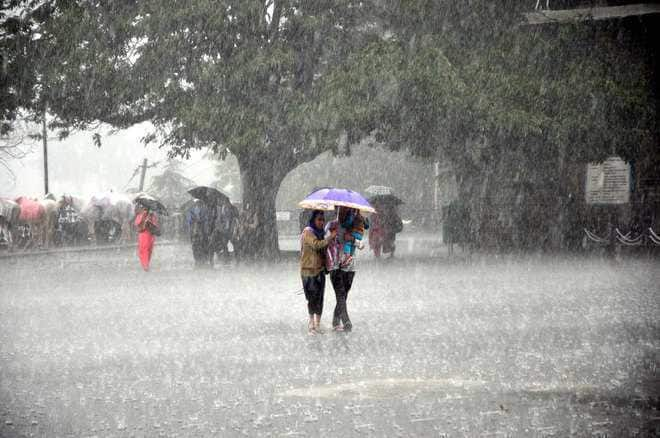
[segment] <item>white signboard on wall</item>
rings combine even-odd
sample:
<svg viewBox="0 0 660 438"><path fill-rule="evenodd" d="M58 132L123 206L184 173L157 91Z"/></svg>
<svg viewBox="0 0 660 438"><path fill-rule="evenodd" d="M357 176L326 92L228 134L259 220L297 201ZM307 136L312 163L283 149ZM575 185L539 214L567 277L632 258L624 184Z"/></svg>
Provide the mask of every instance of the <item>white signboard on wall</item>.
<svg viewBox="0 0 660 438"><path fill-rule="evenodd" d="M291 212L289 211L276 211L276 220L279 221L287 221L291 220Z"/></svg>
<svg viewBox="0 0 660 438"><path fill-rule="evenodd" d="M586 186L586 200L587 204L624 204L629 202L630 196L630 165L618 157L612 157L601 163L591 163L587 165Z"/></svg>

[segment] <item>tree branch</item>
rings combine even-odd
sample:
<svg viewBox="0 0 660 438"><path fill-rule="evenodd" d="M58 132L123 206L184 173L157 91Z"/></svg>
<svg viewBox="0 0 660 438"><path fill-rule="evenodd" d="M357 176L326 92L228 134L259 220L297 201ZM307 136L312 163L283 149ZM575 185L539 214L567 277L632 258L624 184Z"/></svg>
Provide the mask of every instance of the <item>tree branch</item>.
<svg viewBox="0 0 660 438"><path fill-rule="evenodd" d="M271 19L268 38L272 45L279 37L279 26L280 24L282 11L285 0L273 0L274 5L273 14Z"/></svg>

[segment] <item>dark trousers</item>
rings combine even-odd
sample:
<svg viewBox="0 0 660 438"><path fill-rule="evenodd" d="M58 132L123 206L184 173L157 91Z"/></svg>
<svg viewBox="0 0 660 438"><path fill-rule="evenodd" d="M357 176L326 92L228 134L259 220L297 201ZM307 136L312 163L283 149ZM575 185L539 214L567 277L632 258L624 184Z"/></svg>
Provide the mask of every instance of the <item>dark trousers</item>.
<svg viewBox="0 0 660 438"><path fill-rule="evenodd" d="M348 272L338 269L330 272L330 277L336 297L336 304L333 316L333 325L334 327L338 326L341 320L346 330L350 330L352 326L347 310L347 297L352 285L355 272Z"/></svg>
<svg viewBox="0 0 660 438"><path fill-rule="evenodd" d="M324 293L325 285L325 274L322 272L316 276L310 277L306 276L302 277L303 287L308 306L308 312L310 315L314 314L321 315L323 310Z"/></svg>
<svg viewBox="0 0 660 438"><path fill-rule="evenodd" d="M193 257L196 265L204 264L208 263L209 259L208 243L206 238L201 235L193 235L191 238L192 243L192 247Z"/></svg>

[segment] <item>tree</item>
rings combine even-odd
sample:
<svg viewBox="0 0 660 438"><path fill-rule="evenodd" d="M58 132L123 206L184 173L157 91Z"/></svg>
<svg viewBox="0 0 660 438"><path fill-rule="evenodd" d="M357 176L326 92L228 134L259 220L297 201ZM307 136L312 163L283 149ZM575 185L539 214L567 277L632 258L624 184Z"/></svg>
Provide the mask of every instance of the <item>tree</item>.
<svg viewBox="0 0 660 438"><path fill-rule="evenodd" d="M87 40L76 40L77 36L84 34L90 39L100 36L97 28L94 35L90 26L74 26L74 21L54 23L57 18L71 17L68 12L76 8L73 1L9 0L3 2L0 11L0 113L0 135L7 135L21 119L36 123L42 123L49 112L48 129L57 129L59 140L69 135L69 129L79 127L89 127L90 123L78 123L70 117L71 109L64 111L69 106L75 106L76 110L85 111L79 91L74 93L76 82L90 67L77 57L79 44L85 44ZM78 74L72 78L68 77L73 70ZM98 144L99 139L95 136L94 140Z"/></svg>
<svg viewBox="0 0 660 438"><path fill-rule="evenodd" d="M240 168L244 209L259 223L249 249L266 257L278 252L274 200L283 178L294 168L327 150L350 155L352 145L372 134L393 150L407 149L422 157L445 156L455 170L463 203L470 206L472 235L477 242L489 236L489 228L501 218L511 227L511 213L500 207L545 184L559 191L572 160L597 160L614 152L630 158L639 147L648 147L656 133L653 101L649 96L649 67L629 49L613 43L616 30L607 24L521 28L520 2L393 0L313 2L278 0L201 0L171 4L165 9L158 0L100 2L49 2L48 17L29 29L26 47L43 62L26 63L34 79L21 103L38 113L47 106L63 127L84 127L101 120L119 128L150 119L158 131L145 140L160 138L171 154L186 157L192 149L210 147L220 158L231 152ZM12 2L35 7L41 2Z"/></svg>
<svg viewBox="0 0 660 438"><path fill-rule="evenodd" d="M41 138L40 128L26 120L18 114L12 125L12 129L4 134L0 136L0 168L9 175L9 180L14 181L15 176L10 165L10 161L19 160L25 157L33 151L37 145L37 140Z"/></svg>
<svg viewBox="0 0 660 438"><path fill-rule="evenodd" d="M37 2L17 1L3 2L0 12L0 135L5 136L13 129L13 124L19 117L21 108L31 107L34 101L37 90L38 76L37 60L32 56L35 52L35 42L36 38L34 29L39 27L44 19L44 12L45 7Z"/></svg>
<svg viewBox="0 0 660 438"><path fill-rule="evenodd" d="M343 129L335 117L326 117L324 98L331 95L328 73L344 67L349 54L372 38L364 17L370 9L370 2L343 0L328 2L304 2L280 0L253 1L229 0L221 2L206 0L172 3L165 9L158 0L113 2L66 2L45 24L43 33L66 61L52 66L45 76L48 90L61 92L48 106L65 125L77 127L100 121L120 127L148 119L153 123L173 156L187 157L191 149L210 147L221 157L229 151L237 158L241 172L243 206L259 222L250 250L267 257L278 252L275 212L275 199L280 183L289 171L325 150L337 148L337 141Z"/></svg>
<svg viewBox="0 0 660 438"><path fill-rule="evenodd" d="M214 172L216 179L212 185L226 194L232 201L236 201L242 199L241 187L240 170L237 160L232 154L228 153L224 159L218 160L213 153L210 153L208 158L216 161Z"/></svg>
<svg viewBox="0 0 660 438"><path fill-rule="evenodd" d="M620 23L594 23L538 28L520 27L520 5L505 6L495 2L452 2L419 0L406 2L383 2L379 22L386 36L352 56L351 69L337 73L335 81L359 84L359 91L345 97L341 105L352 109L342 113L355 129L376 130L377 136L393 149L407 148L417 155L431 157L439 155L448 159L456 173L461 198L470 208L471 237L477 245L517 245L512 234L522 222L544 242L550 234L563 234L549 228L553 219L562 224L565 207L562 203L571 189L566 184L576 164L601 160L614 152L628 159L637 155L640 147L650 147L657 132L654 120L656 105L651 93L652 69L633 44L621 44L621 39L630 38L630 31ZM519 245L534 246L537 242L524 236ZM523 209L527 218L515 218L515 212Z"/></svg>

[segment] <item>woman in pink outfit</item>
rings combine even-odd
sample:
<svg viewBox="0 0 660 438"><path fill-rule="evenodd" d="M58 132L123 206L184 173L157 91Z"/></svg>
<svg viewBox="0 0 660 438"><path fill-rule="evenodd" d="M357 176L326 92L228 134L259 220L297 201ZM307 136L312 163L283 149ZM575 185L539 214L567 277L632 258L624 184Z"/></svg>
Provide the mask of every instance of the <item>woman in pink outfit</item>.
<svg viewBox="0 0 660 438"><path fill-rule="evenodd" d="M160 234L160 231L157 217L154 213L143 207L138 212L135 220L135 224L138 230L138 255L142 266L145 271L148 271L155 241L155 236Z"/></svg>

